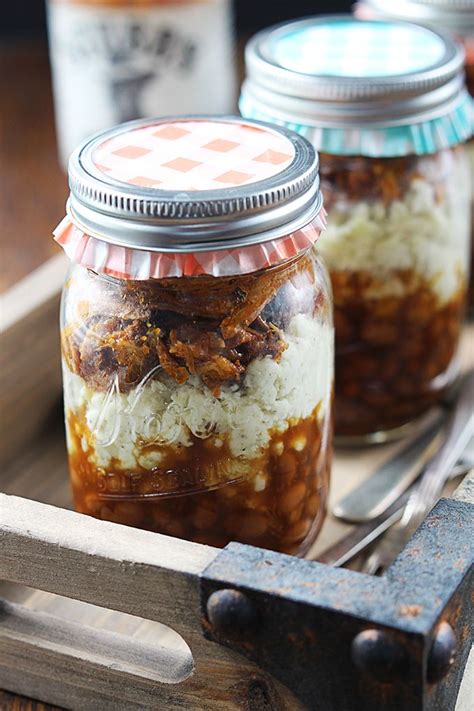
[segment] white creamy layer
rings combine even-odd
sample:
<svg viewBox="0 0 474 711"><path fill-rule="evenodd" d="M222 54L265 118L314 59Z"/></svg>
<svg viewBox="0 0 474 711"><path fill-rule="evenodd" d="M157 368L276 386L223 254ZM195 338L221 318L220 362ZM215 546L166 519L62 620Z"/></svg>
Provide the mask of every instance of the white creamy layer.
<svg viewBox="0 0 474 711"><path fill-rule="evenodd" d="M468 216L468 207L470 199L470 179L468 161L456 159L456 168L446 187L446 194L442 202L437 201L434 187L422 178L414 180L404 198L385 206L382 201L358 203L331 208L326 231L317 246L330 271L369 271L381 279L370 296L374 298L389 295L403 294L407 287L390 272L394 270L412 270L431 282L433 289L442 302L448 301L459 290L460 276L465 275L468 269L470 226Z"/></svg>
<svg viewBox="0 0 474 711"><path fill-rule="evenodd" d="M112 387L108 394L89 389L81 377L75 375L64 365L65 407L78 413L84 407L88 427L92 433L93 441L82 445L93 447L95 465L106 467L112 458L119 460L123 468L132 469L138 464L147 468L158 465L162 456L159 451L145 452L143 444L151 441L165 446L186 447L192 444L191 433L206 439L212 431L213 444L219 447L219 435L226 435L234 457L254 458L269 442L272 428L284 432L290 419L307 418L320 402L322 415L328 410L333 380L334 337L332 328L301 314L293 318L285 334L288 346L278 363L269 356L254 360L248 367L242 385L222 387L220 397L216 398L198 378L192 377L183 385L178 385L168 376L160 376L124 394Z"/></svg>

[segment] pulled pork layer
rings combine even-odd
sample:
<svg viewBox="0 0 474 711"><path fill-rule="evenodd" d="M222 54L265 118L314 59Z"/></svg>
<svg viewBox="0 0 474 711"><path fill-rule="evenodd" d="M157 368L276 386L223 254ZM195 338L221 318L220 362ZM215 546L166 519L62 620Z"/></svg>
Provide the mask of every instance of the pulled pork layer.
<svg viewBox="0 0 474 711"><path fill-rule="evenodd" d="M434 185L439 201L443 198L445 191L446 173L450 159L449 152L454 153L458 149L450 149L443 158L440 154L419 156L413 155L401 157L379 158L359 156L341 156L321 154L321 184L325 199L325 207L329 212L334 203L343 198L355 203L360 200L371 201L381 200L386 206L397 200L402 200L415 179L422 178Z"/></svg>
<svg viewBox="0 0 474 711"><path fill-rule="evenodd" d="M222 385L239 382L251 361L268 356L278 361L287 346L281 328L290 318L291 298L280 298L277 294L297 273L308 269L308 257L303 257L290 264L248 275L216 278L207 276L188 278L175 278L151 282L122 282L110 287L107 298L102 291L99 302L81 300L78 309L81 318L63 328L62 338L63 353L68 367L83 378L94 389L107 390L115 376L122 392L129 390L159 366L180 385L195 374L218 396ZM276 309L266 308L274 298Z"/></svg>

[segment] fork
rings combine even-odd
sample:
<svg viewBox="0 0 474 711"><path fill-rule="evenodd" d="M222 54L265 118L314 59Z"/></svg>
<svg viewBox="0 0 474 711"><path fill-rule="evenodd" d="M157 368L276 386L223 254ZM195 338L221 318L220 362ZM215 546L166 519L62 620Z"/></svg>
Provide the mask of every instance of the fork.
<svg viewBox="0 0 474 711"><path fill-rule="evenodd" d="M473 409L474 405L474 371L470 371L463 381L463 386L460 394L446 425L444 442L425 469L418 486L416 486L409 498L401 518L383 538L378 546L367 559L362 569L365 573L373 575L381 573L394 559L402 549L406 542L438 499L447 480L460 455L467 445L473 433L474 423Z"/></svg>

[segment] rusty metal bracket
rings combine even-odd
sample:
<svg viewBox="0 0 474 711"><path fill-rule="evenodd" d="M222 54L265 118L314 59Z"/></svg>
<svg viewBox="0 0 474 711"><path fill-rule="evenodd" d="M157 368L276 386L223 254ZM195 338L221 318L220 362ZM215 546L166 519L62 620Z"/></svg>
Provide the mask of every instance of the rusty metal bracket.
<svg viewBox="0 0 474 711"><path fill-rule="evenodd" d="M384 576L377 578L349 570L335 568L235 543L226 547L206 569L201 577L203 635L250 658L291 690L307 709L324 711L453 711L473 637L472 593L474 506L464 501L441 499Z"/></svg>

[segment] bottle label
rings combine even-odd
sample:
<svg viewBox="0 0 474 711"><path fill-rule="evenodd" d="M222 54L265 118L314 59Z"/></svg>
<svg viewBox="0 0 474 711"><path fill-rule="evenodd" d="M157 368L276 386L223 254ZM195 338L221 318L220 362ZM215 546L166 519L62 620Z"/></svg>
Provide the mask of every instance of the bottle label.
<svg viewBox="0 0 474 711"><path fill-rule="evenodd" d="M49 36L58 138L62 160L66 162L73 149L90 134L134 118L192 113L228 113L233 111L235 99L235 80L233 68L230 4L228 0L200 0L188 2L172 3L134 9L110 8L50 2L48 13Z"/></svg>

